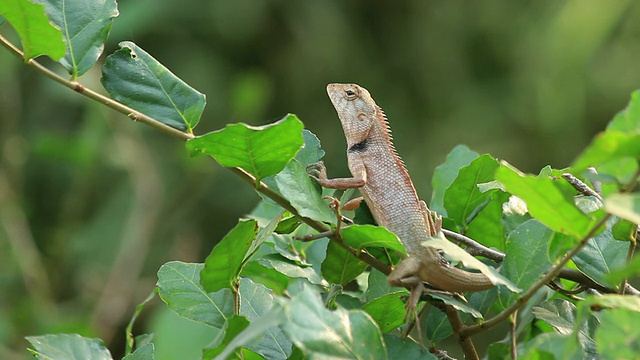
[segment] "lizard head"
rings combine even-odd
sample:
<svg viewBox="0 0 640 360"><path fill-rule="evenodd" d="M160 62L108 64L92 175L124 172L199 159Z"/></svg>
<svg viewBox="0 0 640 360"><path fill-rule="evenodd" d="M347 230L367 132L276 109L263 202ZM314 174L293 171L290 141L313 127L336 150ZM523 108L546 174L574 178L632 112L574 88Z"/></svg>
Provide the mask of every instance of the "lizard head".
<svg viewBox="0 0 640 360"><path fill-rule="evenodd" d="M327 92L339 117L350 149L354 144L360 144L367 140L370 131L376 122L378 122L382 112L376 104L367 90L355 84L346 84L332 83L327 86Z"/></svg>

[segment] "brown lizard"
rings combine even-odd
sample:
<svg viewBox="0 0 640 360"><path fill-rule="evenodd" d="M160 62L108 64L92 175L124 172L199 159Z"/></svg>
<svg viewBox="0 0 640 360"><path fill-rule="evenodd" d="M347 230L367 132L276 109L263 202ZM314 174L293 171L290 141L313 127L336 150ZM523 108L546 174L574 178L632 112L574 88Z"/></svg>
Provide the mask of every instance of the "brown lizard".
<svg viewBox="0 0 640 360"><path fill-rule="evenodd" d="M423 242L440 231L441 219L427 208L426 203L420 200L403 162L398 155L392 143L391 132L385 115L366 89L354 84L335 84L327 85L327 92L339 116L347 142L348 165L353 177L328 179L324 163L312 164L309 175L325 188L358 188L377 223L395 234L403 245L408 255L406 259L402 260L388 276L389 285L407 287L411 289L411 294L407 303L407 311L414 312L421 294L424 290L423 282L428 282L432 287L451 292L464 292L485 290L495 285L482 273L472 273L449 265L436 249L422 246Z"/></svg>

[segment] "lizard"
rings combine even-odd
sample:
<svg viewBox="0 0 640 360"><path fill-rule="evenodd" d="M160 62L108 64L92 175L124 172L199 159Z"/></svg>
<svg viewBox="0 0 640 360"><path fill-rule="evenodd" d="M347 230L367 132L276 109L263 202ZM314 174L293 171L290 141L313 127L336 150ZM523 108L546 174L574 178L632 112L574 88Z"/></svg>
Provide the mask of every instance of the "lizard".
<svg viewBox="0 0 640 360"><path fill-rule="evenodd" d="M404 163L398 155L392 142L391 130L386 116L367 90L355 84L344 84L334 83L327 86L327 93L339 117L347 143L347 157L349 169L353 177L328 179L324 162L312 163L309 168L309 175L323 187L338 189L358 188L377 223L396 235L406 250L408 257L404 258L390 273L387 278L389 285L406 287L410 289L410 295L406 304L408 317L415 312L420 296L425 289L423 281L435 288L455 293L486 290L494 286L491 280L481 273L473 273L451 266L435 248L422 246L423 242L435 235L441 230L441 217L430 211L424 201L420 200Z"/></svg>

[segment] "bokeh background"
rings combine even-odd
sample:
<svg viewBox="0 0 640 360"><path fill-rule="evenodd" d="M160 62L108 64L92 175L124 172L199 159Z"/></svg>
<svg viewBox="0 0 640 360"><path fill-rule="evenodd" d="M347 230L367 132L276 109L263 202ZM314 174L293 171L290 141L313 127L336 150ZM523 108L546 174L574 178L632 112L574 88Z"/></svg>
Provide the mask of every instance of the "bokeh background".
<svg viewBox="0 0 640 360"><path fill-rule="evenodd" d="M367 88L389 116L398 152L404 159L423 199L430 199L432 171L458 143L505 160L525 171L536 172L545 165L564 168L627 102L630 92L640 87L640 3L628 0L602 1L388 1L274 1L121 0L105 53L116 51L118 41L132 40L192 86L207 95L208 104L196 133L201 134L235 122L263 125L293 112L321 139L332 176L347 176L345 143L337 117L324 91L328 82L355 82ZM103 338L116 354L122 351L125 326L135 308L154 288L157 268L169 260L202 262L214 244L259 202L259 198L247 185L209 159L190 159L182 143L71 92L25 66L6 50L0 48L0 359L29 359L23 336L70 331ZM157 301L144 311L135 331L157 331L157 359L197 359L201 345L211 340L210 334L189 321L178 319ZM101 90L99 65L79 80L88 87ZM0 33L15 39L7 24ZM44 63L62 73L60 66L41 58Z"/></svg>

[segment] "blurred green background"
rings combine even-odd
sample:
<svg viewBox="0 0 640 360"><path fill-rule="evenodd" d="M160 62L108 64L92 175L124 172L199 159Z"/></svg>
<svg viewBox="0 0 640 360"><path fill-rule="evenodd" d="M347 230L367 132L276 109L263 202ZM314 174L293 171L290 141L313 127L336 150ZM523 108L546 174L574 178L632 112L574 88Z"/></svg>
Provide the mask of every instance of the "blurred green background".
<svg viewBox="0 0 640 360"><path fill-rule="evenodd" d="M628 100L630 92L640 87L640 3L629 1L528 1L490 0L479 2L447 1L269 1L121 0L105 53L116 51L118 41L132 40L207 97L208 105L196 133L201 134L234 122L265 125L293 112L322 140L331 176L347 176L345 142L335 113L324 91L329 82L355 82L367 88L389 117L398 151L404 159L422 198L430 199L432 171L455 145L464 144L477 151L507 160L524 171L537 172L542 166L565 167ZM137 304L153 290L159 265L171 260L202 262L214 244L260 201L248 185L208 159L189 159L182 143L79 96L28 68L6 50L0 48L0 359L28 359L23 336L59 332L75 332L103 338L115 353L122 352L125 326ZM156 302L144 312L136 331L158 331L158 359L199 358L199 347L213 336L174 316ZM79 80L86 86L101 90L98 66ZM0 33L15 39L7 24ZM41 58L44 63L62 73L61 67Z"/></svg>

